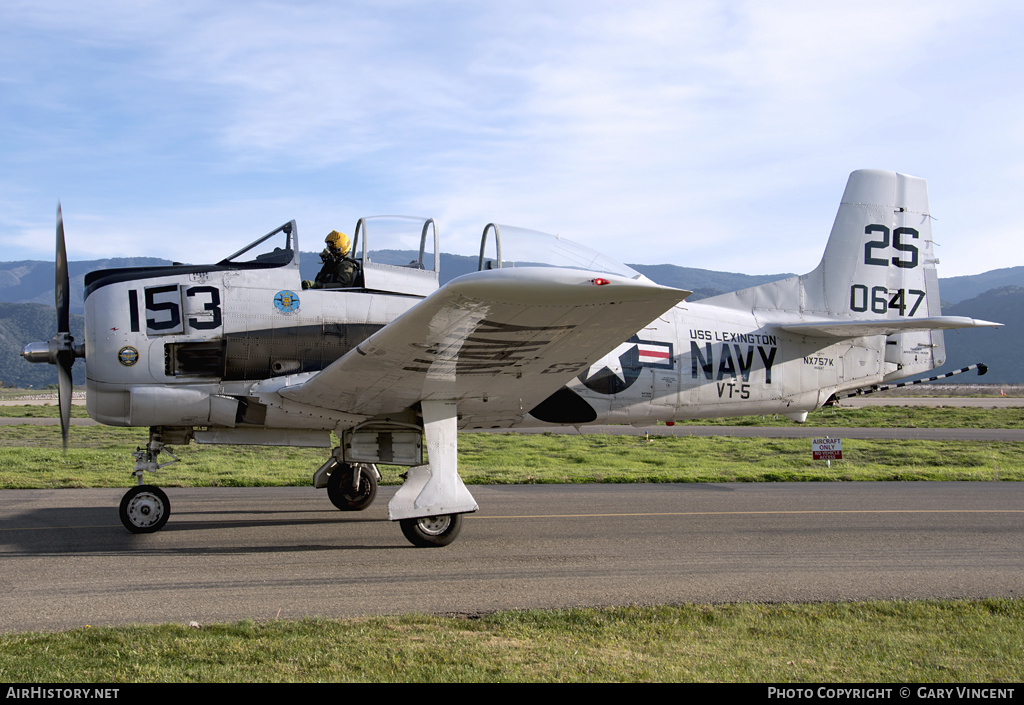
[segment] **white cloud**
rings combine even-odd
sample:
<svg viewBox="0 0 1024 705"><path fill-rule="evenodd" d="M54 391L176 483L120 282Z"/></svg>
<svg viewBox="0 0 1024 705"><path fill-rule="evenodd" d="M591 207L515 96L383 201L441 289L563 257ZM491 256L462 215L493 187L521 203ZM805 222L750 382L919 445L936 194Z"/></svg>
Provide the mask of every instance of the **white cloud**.
<svg viewBox="0 0 1024 705"><path fill-rule="evenodd" d="M861 167L894 168L930 178L939 240L944 227L980 234L979 210L1002 237L999 262L1024 263L1004 206L1021 188L1018 30L1022 11L1008 2L873 2L841 7L814 3L639 2L494 3L402 1L360 4L319 2L205 3L152 1L145 3L6 3L0 11L0 128L17 138L0 151L0 198L12 207L0 214L1 242L12 251L45 227L57 196L75 204L90 225L70 247L98 255L110 248L179 259L222 228L260 233L295 216L303 234L336 228L375 211L411 211L437 217L446 244L460 238L466 251L490 219L562 233L627 260L757 272L807 271L819 258L848 172ZM944 274L966 274L993 268L991 260L950 234Z"/></svg>

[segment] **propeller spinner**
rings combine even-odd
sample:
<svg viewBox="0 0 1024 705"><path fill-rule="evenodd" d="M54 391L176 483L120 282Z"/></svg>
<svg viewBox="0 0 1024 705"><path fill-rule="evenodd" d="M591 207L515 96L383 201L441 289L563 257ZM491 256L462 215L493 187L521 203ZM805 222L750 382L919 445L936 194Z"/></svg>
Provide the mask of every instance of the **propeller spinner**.
<svg viewBox="0 0 1024 705"><path fill-rule="evenodd" d="M84 345L74 343L74 339L70 334L70 314L69 310L70 286L61 208L58 202L57 214L55 272L55 303L57 315L57 333L54 338L47 342L37 342L26 345L21 355L30 362L44 362L56 365L58 373L58 399L61 422L63 446L67 449L72 393L72 382L71 369L75 359L85 357Z"/></svg>

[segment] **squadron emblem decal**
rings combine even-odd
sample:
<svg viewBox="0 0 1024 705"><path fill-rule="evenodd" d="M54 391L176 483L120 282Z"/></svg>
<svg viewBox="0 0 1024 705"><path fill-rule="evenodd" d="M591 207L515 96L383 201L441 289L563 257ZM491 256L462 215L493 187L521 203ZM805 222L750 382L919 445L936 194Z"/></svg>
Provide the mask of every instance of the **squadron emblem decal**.
<svg viewBox="0 0 1024 705"><path fill-rule="evenodd" d="M139 358L139 354L136 348L129 346L125 346L120 349L117 354L117 358L121 365L128 367L134 366L137 362Z"/></svg>
<svg viewBox="0 0 1024 705"><path fill-rule="evenodd" d="M277 293L274 298L274 304L278 311L285 313L293 313L298 311L300 304L299 297L293 292L289 290L282 290Z"/></svg>

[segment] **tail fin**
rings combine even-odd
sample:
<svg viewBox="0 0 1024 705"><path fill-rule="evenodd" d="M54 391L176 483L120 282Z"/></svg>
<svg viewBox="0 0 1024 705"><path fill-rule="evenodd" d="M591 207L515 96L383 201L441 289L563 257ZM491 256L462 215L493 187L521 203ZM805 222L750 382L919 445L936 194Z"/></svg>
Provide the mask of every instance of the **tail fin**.
<svg viewBox="0 0 1024 705"><path fill-rule="evenodd" d="M874 170L862 170L851 173L822 261L815 270L803 278L806 297L802 310L806 313L855 318L926 318L941 315L926 182L922 179L893 172Z"/></svg>
<svg viewBox="0 0 1024 705"><path fill-rule="evenodd" d="M933 319L941 317L939 292L926 181L920 178L889 171L859 170L850 175L822 261L806 278L805 289L808 296L804 313L863 319L889 319L900 325L913 325L914 319ZM929 328L888 333L885 343L885 379L917 374L942 365L946 361L942 330ZM933 320L927 326L939 324Z"/></svg>
<svg viewBox="0 0 1024 705"><path fill-rule="evenodd" d="M942 329L999 325L967 318L941 316L926 183L923 179L894 172L862 169L851 174L823 257L818 267L808 274L715 298L718 305L747 308L767 324L811 338L822 338L824 344L846 339L884 335L884 380L925 372L946 362Z"/></svg>

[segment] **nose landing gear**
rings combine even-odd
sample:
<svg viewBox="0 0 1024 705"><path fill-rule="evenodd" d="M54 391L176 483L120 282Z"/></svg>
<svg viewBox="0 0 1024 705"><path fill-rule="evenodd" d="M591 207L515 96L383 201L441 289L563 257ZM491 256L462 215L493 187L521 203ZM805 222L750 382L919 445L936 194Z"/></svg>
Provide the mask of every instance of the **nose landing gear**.
<svg viewBox="0 0 1024 705"><path fill-rule="evenodd" d="M138 484L126 492L120 503L119 514L122 524L132 533L152 533L161 529L166 523L171 512L171 505L165 493L156 486L144 484L143 477L146 471L152 472L179 461L165 445L165 439L187 444L191 439L192 429L153 427L150 431L150 438L145 449L138 449L133 453L135 463L132 474L136 476ZM158 463L159 453L165 453L173 459L168 462Z"/></svg>

